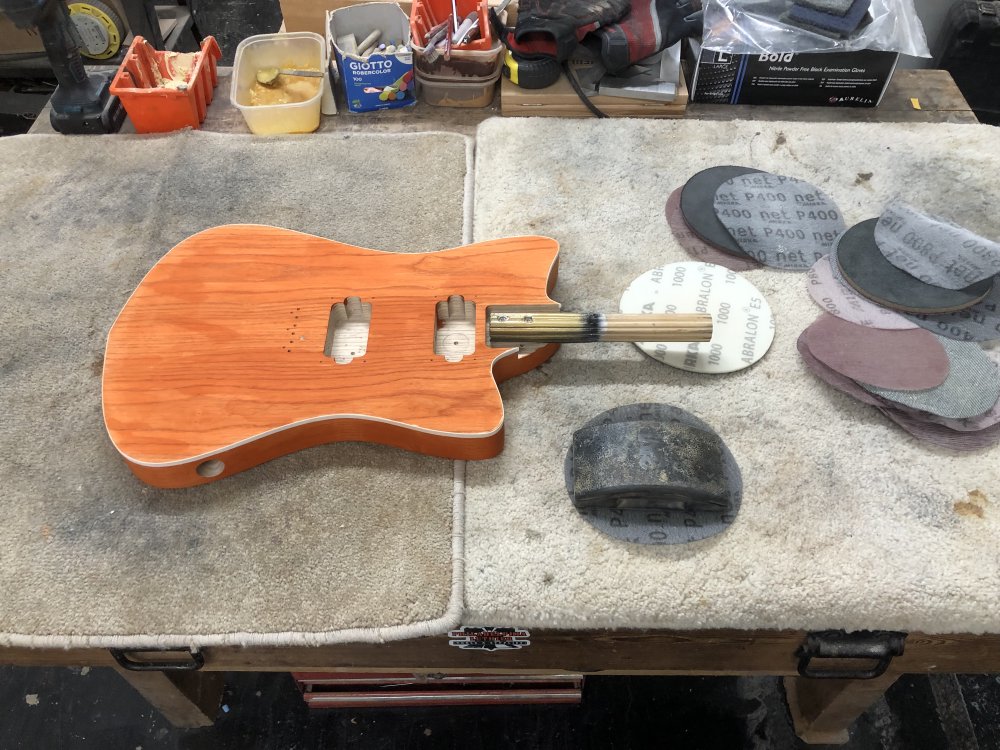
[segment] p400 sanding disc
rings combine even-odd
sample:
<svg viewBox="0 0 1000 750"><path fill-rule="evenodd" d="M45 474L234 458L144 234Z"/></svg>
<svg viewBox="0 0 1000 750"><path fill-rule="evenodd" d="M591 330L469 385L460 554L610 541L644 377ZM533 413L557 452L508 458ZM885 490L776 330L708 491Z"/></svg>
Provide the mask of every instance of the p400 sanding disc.
<svg viewBox="0 0 1000 750"><path fill-rule="evenodd" d="M838 239L834 251L840 273L848 284L864 296L882 305L898 311L930 314L951 312L971 307L985 298L991 291L993 282L991 278L957 290L942 288L925 283L890 263L881 252L876 242L875 231L879 219L869 219L853 226Z"/></svg>
<svg viewBox="0 0 1000 750"><path fill-rule="evenodd" d="M690 178L681 189L681 212L687 224L696 235L709 244L719 249L741 258L753 259L743 250L717 216L714 205L715 194L722 183L742 175L760 171L750 168L730 165L712 167L697 173Z"/></svg>

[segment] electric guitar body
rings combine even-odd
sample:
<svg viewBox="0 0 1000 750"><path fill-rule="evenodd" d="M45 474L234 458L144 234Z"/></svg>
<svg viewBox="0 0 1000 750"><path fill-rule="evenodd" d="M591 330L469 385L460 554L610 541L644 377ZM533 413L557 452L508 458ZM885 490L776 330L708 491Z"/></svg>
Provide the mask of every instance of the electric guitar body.
<svg viewBox="0 0 1000 750"><path fill-rule="evenodd" d="M559 310L549 295L556 278L558 243L545 237L509 238L430 253L398 254L360 248L301 233L266 226L232 225L206 230L178 244L151 269L125 305L109 333L102 381L104 418L110 438L137 477L158 487L188 487L228 476L284 454L331 441L368 441L453 459L484 459L502 451L504 410L496 382L532 369L552 356L558 347L550 343L520 356L517 345L488 345L487 309Z"/></svg>

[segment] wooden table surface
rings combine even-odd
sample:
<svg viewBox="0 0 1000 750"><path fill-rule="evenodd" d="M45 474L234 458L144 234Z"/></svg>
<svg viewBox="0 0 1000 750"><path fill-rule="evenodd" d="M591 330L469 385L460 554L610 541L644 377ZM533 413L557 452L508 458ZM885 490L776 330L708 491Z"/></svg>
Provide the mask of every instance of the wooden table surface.
<svg viewBox="0 0 1000 750"><path fill-rule="evenodd" d="M689 104L683 117L698 119L786 120L816 122L939 122L976 124L978 120L947 71L902 69L896 71L879 106L874 108L804 107L701 104ZM345 111L342 95L338 100L339 114L322 118L319 132L404 132L443 130L471 135L483 120L499 115L499 93L492 104L480 109L438 108L419 102L412 107L396 110L356 114ZM220 68L219 83L202 129L210 132L249 133L241 114L229 101L230 68ZM48 105L39 115L29 133L52 133ZM134 133L131 122L127 120L121 133Z"/></svg>
<svg viewBox="0 0 1000 750"><path fill-rule="evenodd" d="M940 672L1000 672L1000 635L908 635L903 656L895 658L886 674L873 680L834 679L814 680L797 677L798 652L807 634L799 632L755 631L545 631L532 633L530 647L501 653L462 650L449 645L447 635L383 644L352 644L306 648L207 648L202 651L206 663L202 671L182 673L128 671L119 666L105 649L0 649L0 663L22 665L113 666L171 721L180 726L211 725L218 706L222 670L285 671L391 670L439 672L491 671L732 675L737 674L769 674L785 676L790 706L798 735L809 742L846 742L846 728L902 674ZM977 123L977 119L947 72L934 70L897 70L879 108L775 107L691 104L684 117L711 119L792 120L819 122L918 122ZM357 115L343 112L322 119L321 132L387 132L445 130L473 136L479 123L499 113L497 103L482 109L443 109L421 104L402 110ZM222 69L216 95L203 127L207 132L248 133L239 112L228 101L229 70ZM52 132L46 109L30 132ZM137 661L154 657L135 654ZM133 132L129 122L123 132Z"/></svg>

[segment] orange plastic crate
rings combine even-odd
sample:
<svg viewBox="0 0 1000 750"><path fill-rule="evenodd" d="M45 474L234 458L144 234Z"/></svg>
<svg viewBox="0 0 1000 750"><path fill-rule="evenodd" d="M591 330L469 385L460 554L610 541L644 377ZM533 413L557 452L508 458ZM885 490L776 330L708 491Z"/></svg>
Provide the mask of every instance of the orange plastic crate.
<svg viewBox="0 0 1000 750"><path fill-rule="evenodd" d="M110 92L119 97L137 133L167 132L187 127L199 128L204 119L218 81L217 62L221 57L221 50L213 36L204 38L199 52L193 53L195 57L190 73L183 87L172 88L163 86L162 81L171 79L171 64L178 53L155 50L142 36L136 36L112 82Z"/></svg>
<svg viewBox="0 0 1000 750"><path fill-rule="evenodd" d="M411 7L410 18L411 43L421 47L425 46L425 38L430 29L447 19L452 13L452 0L413 0ZM490 50L492 46L492 31L488 14L488 0L455 0L459 24L470 12L477 11L479 18L479 35L475 40L463 45L455 45L454 50Z"/></svg>

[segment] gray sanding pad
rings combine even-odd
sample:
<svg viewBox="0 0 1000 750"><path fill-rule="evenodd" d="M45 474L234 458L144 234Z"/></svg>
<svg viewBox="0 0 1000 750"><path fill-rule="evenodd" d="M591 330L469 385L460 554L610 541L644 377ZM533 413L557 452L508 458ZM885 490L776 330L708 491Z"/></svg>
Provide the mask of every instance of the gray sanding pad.
<svg viewBox="0 0 1000 750"><path fill-rule="evenodd" d="M874 234L878 219L869 219L853 226L840 236L835 245L835 255L842 278L854 289L867 298L892 309L905 312L933 314L951 312L971 307L984 299L992 290L992 278L959 290L946 289L927 284L899 269L885 258L876 243Z"/></svg>
<svg viewBox="0 0 1000 750"><path fill-rule="evenodd" d="M845 16L856 0L796 0L795 4L824 13L841 16Z"/></svg>
<svg viewBox="0 0 1000 750"><path fill-rule="evenodd" d="M728 511L699 511L622 508L600 508L578 509L579 514L600 531L619 540L639 544L657 545L678 544L700 540L723 532L734 522L742 501L742 479L738 463L720 437L723 471L732 503ZM620 422L631 422L643 420L674 421L716 435L710 426L685 410L670 405L654 403L641 403L621 406L602 413L585 423L583 428ZM564 464L564 474L567 491L572 499L574 482L572 447L567 453Z"/></svg>
<svg viewBox="0 0 1000 750"><path fill-rule="evenodd" d="M964 289L975 283L990 279L1000 273L1000 245L946 220L924 213L896 199L888 205L879 219L875 231L875 240L884 257L898 268L928 284L953 290Z"/></svg>
<svg viewBox="0 0 1000 750"><path fill-rule="evenodd" d="M678 510L730 510L732 506L719 435L673 420L668 421L644 419L599 424L583 427L574 432L572 445L574 472L573 501L577 508L615 508Z"/></svg>
<svg viewBox="0 0 1000 750"><path fill-rule="evenodd" d="M691 230L705 242L719 249L742 258L748 257L717 216L713 204L716 191L723 182L742 175L759 171L750 168L738 166L715 166L699 172L691 177L681 189L681 208L683 217Z"/></svg>
<svg viewBox="0 0 1000 750"><path fill-rule="evenodd" d="M832 253L820 259L807 271L807 290L813 300L827 312L839 318L858 325L889 330L905 330L918 327L917 323L908 319L901 314L881 306L859 295L844 282L838 279L839 271L834 272L836 262Z"/></svg>
<svg viewBox="0 0 1000 750"><path fill-rule="evenodd" d="M688 371L706 373L728 373L751 366L767 353L774 337L774 319L768 302L755 286L737 273L713 264L694 262L680 262L652 269L635 279L624 292L620 302L620 311L629 314L702 313L711 315L713 320L713 334L710 342L640 342L636 344L644 353L666 364Z"/></svg>
<svg viewBox="0 0 1000 750"><path fill-rule="evenodd" d="M803 334L810 352L830 368L860 383L898 390L913 391L934 388L943 384L949 373L949 358L940 340L929 332L918 328L909 330L881 330L853 324L824 312Z"/></svg>
<svg viewBox="0 0 1000 750"><path fill-rule="evenodd" d="M789 270L807 270L820 258L827 254L836 239L846 228L840 209L828 196L810 183L790 177L762 172L755 172L734 177L722 183L713 197L714 209L718 218L745 253L768 266Z"/></svg>
<svg viewBox="0 0 1000 750"><path fill-rule="evenodd" d="M797 20L789 13L784 13L779 18L783 23L800 28L813 33L833 39L847 39L854 35L862 28L872 23L874 19L871 13L865 13L861 20L852 28L847 32L830 28L830 24L820 26Z"/></svg>
<svg viewBox="0 0 1000 750"><path fill-rule="evenodd" d="M815 9L798 2L792 5L788 12L788 17L795 22L830 31L846 36L855 31L861 24L868 12L871 0L854 0L844 14L835 14Z"/></svg>
<svg viewBox="0 0 1000 750"><path fill-rule="evenodd" d="M901 414L913 420L937 424L959 432L977 432L1000 424L1000 400L991 410L980 416L961 419L953 419L913 409L897 404L891 407Z"/></svg>
<svg viewBox="0 0 1000 750"><path fill-rule="evenodd" d="M693 259L722 266L734 271L742 271L760 269L763 265L751 258L742 254L738 256L718 249L702 240L685 222L681 209L681 196L682 188L678 188L672 192L667 201L665 211L667 222L674 237L681 246Z"/></svg>
<svg viewBox="0 0 1000 750"><path fill-rule="evenodd" d="M950 372L943 384L935 388L917 391L906 391L881 388L859 383L866 391L911 408L954 419L962 419L983 415L993 409L1000 397L1000 376L996 363L991 360L978 344L957 341L941 338L941 342L947 352L950 363Z"/></svg>
<svg viewBox="0 0 1000 750"><path fill-rule="evenodd" d="M955 312L938 315L920 315L908 313L903 314L909 321L938 335L961 341L987 342L1000 340L1000 283L994 281L994 287L986 298L972 307Z"/></svg>

